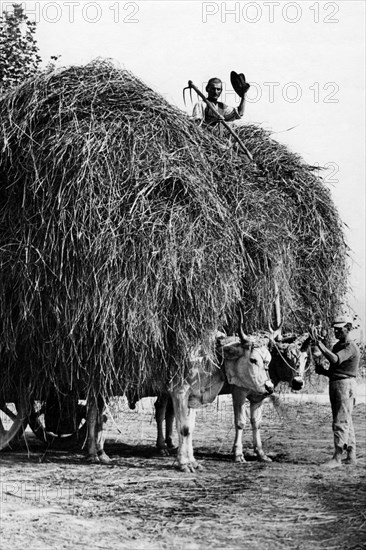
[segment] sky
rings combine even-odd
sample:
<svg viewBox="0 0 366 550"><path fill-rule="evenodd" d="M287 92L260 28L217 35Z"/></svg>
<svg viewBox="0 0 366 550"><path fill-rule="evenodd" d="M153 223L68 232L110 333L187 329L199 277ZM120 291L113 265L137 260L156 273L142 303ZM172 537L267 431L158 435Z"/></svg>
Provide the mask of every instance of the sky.
<svg viewBox="0 0 366 550"><path fill-rule="evenodd" d="M306 162L327 168L321 173L345 224L346 238L351 249L350 304L361 320L356 338L365 339L365 5L364 0L318 1L248 1L242 2L167 0L107 1L92 2L80 1L43 1L22 3L29 18L37 22L36 36L42 59L47 61L51 55L59 55L58 65L84 64L96 58L108 58L132 72L169 101L190 114L192 104L183 105L182 90L191 79L202 91L209 77L218 76L224 83L222 101L235 106L239 101L230 87L230 70L244 73L252 86L248 93L244 122L258 124L270 130L275 138L303 157ZM12 2L0 2L1 10L10 9Z"/></svg>

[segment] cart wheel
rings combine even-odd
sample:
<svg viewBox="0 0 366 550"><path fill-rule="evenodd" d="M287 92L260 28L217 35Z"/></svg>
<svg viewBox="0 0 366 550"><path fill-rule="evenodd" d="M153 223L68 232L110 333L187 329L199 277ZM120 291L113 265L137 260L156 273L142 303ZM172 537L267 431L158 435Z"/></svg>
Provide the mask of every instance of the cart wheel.
<svg viewBox="0 0 366 550"><path fill-rule="evenodd" d="M86 411L86 407L83 403L71 396L66 396L61 399L53 395L42 401L33 401L31 411L28 417L28 421L32 430L39 440L51 447L60 450L65 450L77 447L82 447L85 443L87 434Z"/></svg>
<svg viewBox="0 0 366 550"><path fill-rule="evenodd" d="M27 424L27 409L23 398L20 398L18 402L14 403L5 403L4 401L0 401L0 450L8 446L12 440L23 433Z"/></svg>

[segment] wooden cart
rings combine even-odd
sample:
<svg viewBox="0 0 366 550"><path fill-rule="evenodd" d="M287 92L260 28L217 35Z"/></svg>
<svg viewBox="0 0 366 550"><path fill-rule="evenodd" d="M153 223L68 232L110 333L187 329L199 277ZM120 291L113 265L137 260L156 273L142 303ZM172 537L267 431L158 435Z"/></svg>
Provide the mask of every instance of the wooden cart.
<svg viewBox="0 0 366 550"><path fill-rule="evenodd" d="M83 446L86 440L87 432L85 400L81 400L75 392L60 392L53 388L48 395L30 399L25 397L24 391L14 390L13 395L0 397L0 450L9 446L23 435L28 424L38 439L49 447L62 450Z"/></svg>

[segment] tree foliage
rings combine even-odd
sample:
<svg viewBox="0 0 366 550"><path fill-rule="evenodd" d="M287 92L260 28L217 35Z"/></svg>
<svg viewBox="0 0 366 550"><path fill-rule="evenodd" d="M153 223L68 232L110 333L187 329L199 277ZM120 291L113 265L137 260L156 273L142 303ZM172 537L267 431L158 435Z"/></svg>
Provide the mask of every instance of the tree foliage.
<svg viewBox="0 0 366 550"><path fill-rule="evenodd" d="M37 71L41 62L41 58L38 53L39 51L35 37L36 27L36 23L29 20L20 4L13 4L13 11L4 11L0 17L0 90L6 90L17 85L29 77Z"/></svg>

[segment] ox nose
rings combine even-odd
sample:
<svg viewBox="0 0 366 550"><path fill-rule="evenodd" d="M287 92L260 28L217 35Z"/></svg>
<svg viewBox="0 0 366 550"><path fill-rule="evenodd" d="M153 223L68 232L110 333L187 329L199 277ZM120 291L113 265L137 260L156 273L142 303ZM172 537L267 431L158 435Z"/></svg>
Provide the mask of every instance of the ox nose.
<svg viewBox="0 0 366 550"><path fill-rule="evenodd" d="M303 388L304 382L302 378L297 376L298 377L294 377L292 381L292 389L296 391L297 391Z"/></svg>
<svg viewBox="0 0 366 550"><path fill-rule="evenodd" d="M272 382L270 381L266 381L265 384L265 388L268 394L272 394L274 391L274 386Z"/></svg>

